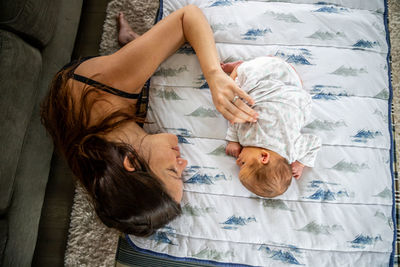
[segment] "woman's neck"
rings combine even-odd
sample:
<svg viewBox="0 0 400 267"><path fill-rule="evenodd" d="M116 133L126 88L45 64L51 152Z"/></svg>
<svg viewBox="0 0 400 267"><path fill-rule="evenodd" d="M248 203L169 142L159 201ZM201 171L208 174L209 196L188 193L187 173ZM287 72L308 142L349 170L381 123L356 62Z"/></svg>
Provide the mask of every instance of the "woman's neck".
<svg viewBox="0 0 400 267"><path fill-rule="evenodd" d="M149 153L145 152L149 150L148 144L145 137L149 135L138 125L134 122L128 122L113 130L112 132L108 133L106 138L110 141L119 142L125 143L131 145L138 154L145 159L147 159Z"/></svg>

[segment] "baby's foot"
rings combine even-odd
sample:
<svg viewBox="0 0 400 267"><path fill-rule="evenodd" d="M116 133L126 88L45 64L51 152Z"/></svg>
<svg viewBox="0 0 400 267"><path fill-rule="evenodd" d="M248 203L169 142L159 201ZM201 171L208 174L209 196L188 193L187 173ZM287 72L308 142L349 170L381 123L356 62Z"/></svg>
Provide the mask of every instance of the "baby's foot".
<svg viewBox="0 0 400 267"><path fill-rule="evenodd" d="M119 44L121 47L132 41L140 36L136 33L135 33L126 20L123 13L121 12L120 12L117 17L118 27L119 32L118 33L118 40Z"/></svg>
<svg viewBox="0 0 400 267"><path fill-rule="evenodd" d="M229 73L231 73L234 69L237 66L243 63L242 59L241 61L240 59L239 61L227 63L220 63L220 65L224 72Z"/></svg>

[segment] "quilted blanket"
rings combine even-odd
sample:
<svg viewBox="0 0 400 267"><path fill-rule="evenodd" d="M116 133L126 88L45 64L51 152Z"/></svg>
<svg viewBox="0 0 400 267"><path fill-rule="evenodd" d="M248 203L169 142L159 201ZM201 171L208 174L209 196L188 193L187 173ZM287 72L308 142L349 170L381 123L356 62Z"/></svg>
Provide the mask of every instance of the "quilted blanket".
<svg viewBox="0 0 400 267"><path fill-rule="evenodd" d="M145 125L145 129L151 133L170 132L178 135L182 154L189 162L183 174L184 190L182 205L183 214L148 238L128 237L132 246L139 250L184 261L199 261L204 263L220 265L283 266L295 265L316 266L385 266L393 264L393 250L395 234L392 157L392 143L390 114L391 98L390 71L388 63L389 45L387 39L386 2L382 0L332 0L321 2L316 0L256 1L228 0L197 0L189 2L200 7L212 27L221 61L249 60L261 56L277 56L292 64L302 79L305 88L312 96L311 121L301 131L320 136L323 145L317 157L314 168L305 169L301 179L293 182L284 194L273 199L257 197L240 184L235 158L225 155L227 122L216 110L212 102L210 92L193 49L186 44L163 63L151 79L149 110L147 120L155 123ZM189 3L184 0L165 0L160 7L160 19Z"/></svg>

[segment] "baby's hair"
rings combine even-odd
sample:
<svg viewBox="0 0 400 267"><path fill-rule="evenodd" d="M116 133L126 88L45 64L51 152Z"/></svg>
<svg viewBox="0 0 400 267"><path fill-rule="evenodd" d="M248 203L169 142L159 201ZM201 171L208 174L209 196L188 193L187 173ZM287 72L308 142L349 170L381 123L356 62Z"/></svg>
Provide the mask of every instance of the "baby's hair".
<svg viewBox="0 0 400 267"><path fill-rule="evenodd" d="M282 194L287 190L291 182L292 178L292 172L291 167L287 160L283 157L279 157L274 160L274 164L272 167L272 162L265 164L260 164L255 160L250 163L249 167L249 171L240 175L240 180L243 185L249 190L258 195L264 197L272 198Z"/></svg>

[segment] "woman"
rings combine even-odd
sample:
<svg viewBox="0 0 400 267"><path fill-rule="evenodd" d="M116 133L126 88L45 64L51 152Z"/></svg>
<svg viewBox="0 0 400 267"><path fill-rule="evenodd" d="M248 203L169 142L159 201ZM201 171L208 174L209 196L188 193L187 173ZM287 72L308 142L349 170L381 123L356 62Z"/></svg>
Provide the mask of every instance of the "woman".
<svg viewBox="0 0 400 267"><path fill-rule="evenodd" d="M177 137L171 134L162 134L148 135L136 124L139 120L135 118L135 105L142 87L161 63L187 41L195 50L205 77L209 85L214 104L219 112L232 123L256 120L256 114L244 101L252 104L253 100L236 86L234 82L221 69L211 29L199 8L191 5L176 11L158 23L148 32L128 43L118 51L111 55L91 58L66 67L55 76L48 95L42 104L42 121L56 144L65 156L71 169L90 195L97 214L107 226L116 228L123 232L143 236L149 235L180 214L180 203L182 196L182 173L187 163L180 155Z"/></svg>

